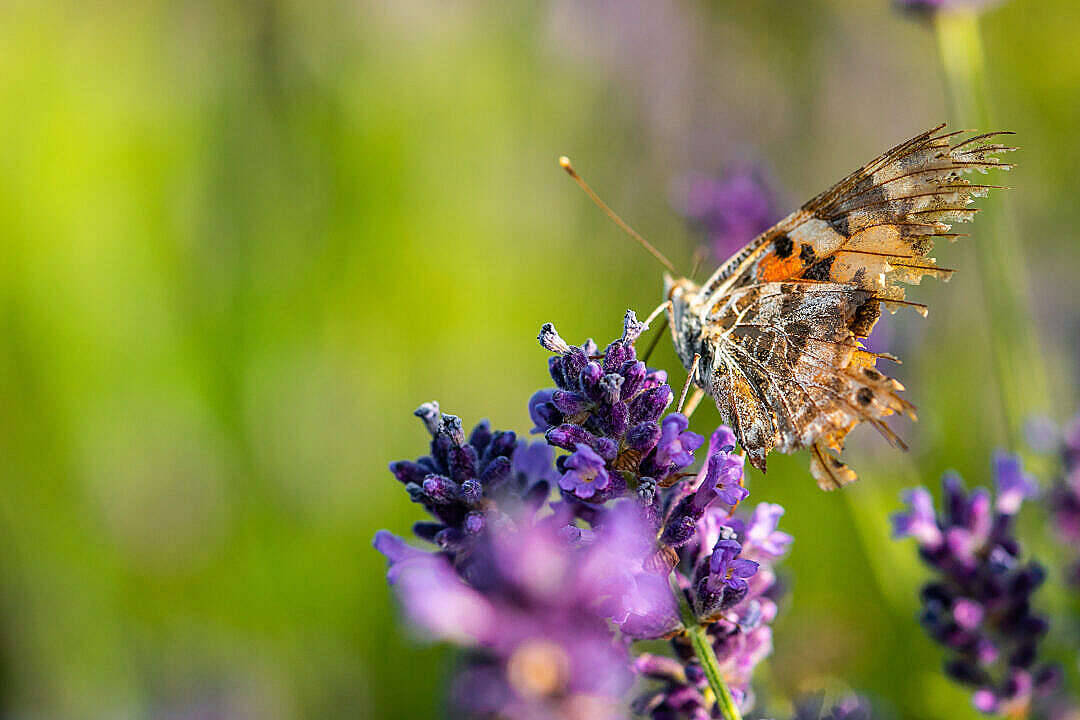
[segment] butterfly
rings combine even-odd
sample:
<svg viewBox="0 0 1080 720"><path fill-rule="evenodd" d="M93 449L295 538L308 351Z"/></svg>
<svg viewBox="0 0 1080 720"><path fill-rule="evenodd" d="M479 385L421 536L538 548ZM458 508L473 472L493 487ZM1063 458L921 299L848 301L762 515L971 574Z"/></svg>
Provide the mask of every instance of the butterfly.
<svg viewBox="0 0 1080 720"><path fill-rule="evenodd" d="M1001 186L972 183L966 175L1013 167L997 156L1016 149L995 141L1007 131L960 137L965 131L946 132L942 124L892 148L809 201L751 241L702 283L665 273L665 305L676 352L696 385L713 398L724 422L730 426L752 465L765 473L768 452L792 453L808 448L811 473L822 489L835 489L854 481L857 476L840 458L847 434L863 421L871 425L893 446L906 450L904 442L884 421L889 415L915 416L913 405L898 394L905 387L876 368L877 360L897 358L867 350L862 343L879 319L882 305L892 312L905 305L926 316L927 306L906 300L903 284L918 284L926 275L948 280L953 273L929 256L936 238L956 239L949 223L970 222L978 210L969 204Z"/></svg>

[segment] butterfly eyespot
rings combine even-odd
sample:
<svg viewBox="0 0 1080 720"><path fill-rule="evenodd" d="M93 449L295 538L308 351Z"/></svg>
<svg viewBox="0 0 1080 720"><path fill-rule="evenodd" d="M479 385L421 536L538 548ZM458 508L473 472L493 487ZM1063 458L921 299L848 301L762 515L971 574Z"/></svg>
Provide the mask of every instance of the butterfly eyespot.
<svg viewBox="0 0 1080 720"><path fill-rule="evenodd" d="M870 388L864 387L859 390L857 394L857 398L860 404L864 405L869 405L873 400L874 396L873 392Z"/></svg>

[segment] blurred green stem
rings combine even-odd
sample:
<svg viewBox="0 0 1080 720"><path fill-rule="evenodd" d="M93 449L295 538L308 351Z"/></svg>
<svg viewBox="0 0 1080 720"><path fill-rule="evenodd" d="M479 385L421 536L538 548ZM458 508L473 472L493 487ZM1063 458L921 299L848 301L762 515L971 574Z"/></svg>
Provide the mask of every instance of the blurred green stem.
<svg viewBox="0 0 1080 720"><path fill-rule="evenodd" d="M1033 319L1028 303L1026 267L1021 248L1004 212L984 213L984 221L979 232L980 242L974 250L990 337L995 382L1008 444L1014 450L1019 450L1024 420L1035 412L1045 412L1048 407L1044 364L1036 338ZM962 127L969 123L985 132L991 129L985 65L977 12L968 8L936 13L934 23L953 119Z"/></svg>
<svg viewBox="0 0 1080 720"><path fill-rule="evenodd" d="M670 581L673 592L678 600L681 617L696 656L701 664L724 720L742 720L741 714L723 679L719 666L719 662L705 627L699 624L686 596L672 574Z"/></svg>

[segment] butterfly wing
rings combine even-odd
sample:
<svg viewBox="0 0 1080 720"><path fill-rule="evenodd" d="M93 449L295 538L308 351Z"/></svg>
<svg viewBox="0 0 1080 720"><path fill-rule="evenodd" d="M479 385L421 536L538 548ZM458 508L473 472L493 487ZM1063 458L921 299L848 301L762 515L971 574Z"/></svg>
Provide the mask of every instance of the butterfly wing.
<svg viewBox="0 0 1080 720"><path fill-rule="evenodd" d="M948 279L952 271L938 267L930 254L935 237L953 237L949 223L970 221L977 210L967 205L996 186L971 183L965 174L1012 167L996 155L1014 149L993 141L999 132L957 140L958 133L942 133L942 125L895 147L813 199L753 241L720 268L699 290L694 301L705 315L699 383L716 399L719 410L735 429L753 464L764 470L766 454L774 448L786 453L810 447L812 473L823 488L840 487L856 477L837 457L847 433L861 422L869 422L897 447L904 445L881 419L893 413L912 414L912 406L896 394L903 387L875 369L879 354L864 351L858 340L870 334L884 304L892 310L910 304L925 315L925 306L906 301L903 284L918 284L926 274Z"/></svg>

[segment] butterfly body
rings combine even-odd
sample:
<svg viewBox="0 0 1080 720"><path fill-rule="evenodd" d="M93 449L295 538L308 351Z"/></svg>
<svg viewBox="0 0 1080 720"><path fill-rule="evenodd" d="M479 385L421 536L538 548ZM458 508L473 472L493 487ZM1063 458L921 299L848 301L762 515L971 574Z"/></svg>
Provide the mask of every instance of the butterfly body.
<svg viewBox="0 0 1080 720"><path fill-rule="evenodd" d="M905 446L883 419L897 413L914 417L913 406L897 394L904 388L876 368L877 359L893 357L867 351L862 344L877 322L882 304L891 311L907 305L926 315L925 306L905 300L903 284L917 284L928 274L947 280L952 273L927 256L936 237L955 238L948 223L969 221L976 211L966 206L994 186L971 184L964 176L967 172L1010 167L994 154L1014 149L987 141L996 134L978 136L953 144L956 133L939 134L940 126L895 147L812 200L746 245L700 285L686 278L664 277L675 350L688 371L700 355L692 381L714 398L723 420L731 426L752 464L764 471L769 450L791 453L806 448L811 450L811 471L821 487L832 490L856 479L855 473L838 459L846 436L858 423L869 422L895 447Z"/></svg>

